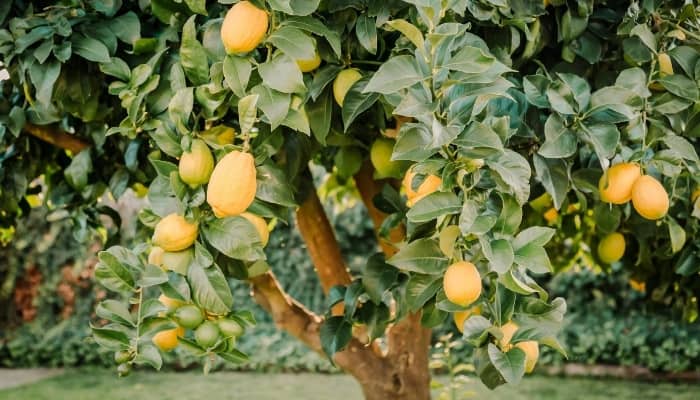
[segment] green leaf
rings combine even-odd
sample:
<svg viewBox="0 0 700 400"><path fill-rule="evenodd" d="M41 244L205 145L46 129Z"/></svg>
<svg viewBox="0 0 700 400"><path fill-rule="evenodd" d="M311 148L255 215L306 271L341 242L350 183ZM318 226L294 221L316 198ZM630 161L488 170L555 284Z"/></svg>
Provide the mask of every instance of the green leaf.
<svg viewBox="0 0 700 400"><path fill-rule="evenodd" d="M222 253L231 258L251 261L264 258L262 247L259 236L254 226L243 217L235 216L236 217L218 218L204 225L202 229L205 238L211 245Z"/></svg>
<svg viewBox="0 0 700 400"><path fill-rule="evenodd" d="M117 17L109 20L108 25L110 30L123 42L129 44L135 43L141 36L141 28L138 16L134 12L130 11Z"/></svg>
<svg viewBox="0 0 700 400"><path fill-rule="evenodd" d="M345 320L344 316L333 316L326 319L321 325L319 333L322 347L327 356L331 359L335 353L345 348L352 338L352 324Z"/></svg>
<svg viewBox="0 0 700 400"><path fill-rule="evenodd" d="M552 198L556 208L560 209L570 188L567 164L562 160L543 158L536 154L533 160L537 177Z"/></svg>
<svg viewBox="0 0 700 400"><path fill-rule="evenodd" d="M196 13L207 16L206 4L206 0L184 0L190 10Z"/></svg>
<svg viewBox="0 0 700 400"><path fill-rule="evenodd" d="M114 300L109 299L103 301L98 304L95 310L96 315L101 318L124 325L134 327L136 326L133 317L124 303Z"/></svg>
<svg viewBox="0 0 700 400"><path fill-rule="evenodd" d="M320 0L267 0L272 9L283 12L286 14L305 16L313 13L319 7Z"/></svg>
<svg viewBox="0 0 700 400"><path fill-rule="evenodd" d="M548 273L554 271L546 251L543 246L536 243L530 243L515 250L515 263L535 273Z"/></svg>
<svg viewBox="0 0 700 400"><path fill-rule="evenodd" d="M239 100L238 105L238 114L240 130L242 135L248 134L255 124L257 115L257 103L259 99L259 95L255 94L251 94Z"/></svg>
<svg viewBox="0 0 700 400"><path fill-rule="evenodd" d="M276 56L271 61L258 65L258 71L265 84L271 88L284 93L304 92L306 89L301 71L295 61L291 58L287 56Z"/></svg>
<svg viewBox="0 0 700 400"><path fill-rule="evenodd" d="M262 83L250 89L251 94L259 95L257 106L261 109L268 120L270 125L270 129L274 130L283 122L290 110L291 96L287 93L282 93L268 87Z"/></svg>
<svg viewBox="0 0 700 400"><path fill-rule="evenodd" d="M564 121L556 112L549 115L544 127L545 141L537 152L544 157L551 158L566 158L571 156L576 153L578 140L575 132L564 125Z"/></svg>
<svg viewBox="0 0 700 400"><path fill-rule="evenodd" d="M250 359L248 355L236 349L228 350L224 352L217 353L218 356L227 361L236 364L241 364L249 362Z"/></svg>
<svg viewBox="0 0 700 400"><path fill-rule="evenodd" d="M168 274L164 270L159 267L149 264L148 264L139 280L137 282L138 286L145 287L157 286L163 283L168 282Z"/></svg>
<svg viewBox="0 0 700 400"><path fill-rule="evenodd" d="M531 173L529 164L525 158L519 154L507 148L502 155L492 160L487 160L487 164L500 178L503 182L502 188L505 192L509 192L514 194L519 204L525 204L529 198L530 186L529 182Z"/></svg>
<svg viewBox="0 0 700 400"><path fill-rule="evenodd" d="M70 185L77 190L83 189L88 184L88 175L92 170L92 163L90 151L83 151L74 156L70 164L64 171L64 176Z"/></svg>
<svg viewBox="0 0 700 400"><path fill-rule="evenodd" d="M509 241L504 239L488 240L488 238L482 237L480 241L484 254L489 261L491 269L499 274L499 275L505 273L512 266L514 259L514 252Z"/></svg>
<svg viewBox="0 0 700 400"><path fill-rule="evenodd" d="M106 328L99 328L91 325L92 337L98 345L106 349L113 350L121 350L129 347L129 338L124 332L117 330Z"/></svg>
<svg viewBox="0 0 700 400"><path fill-rule="evenodd" d="M376 92L384 94L391 94L399 90L413 85L424 79L420 71L414 57L407 55L401 55L390 58L387 62L382 64L366 86L363 92Z"/></svg>
<svg viewBox="0 0 700 400"><path fill-rule="evenodd" d="M407 21L403 19L394 19L385 23L388 25L392 28L400 32L416 46L417 48L422 50L424 47L424 39L422 34L420 30L414 25Z"/></svg>
<svg viewBox="0 0 700 400"><path fill-rule="evenodd" d="M79 55L87 60L100 63L110 63L110 55L106 46L101 42L95 39L79 35L75 35L71 37L72 49L74 53Z"/></svg>
<svg viewBox="0 0 700 400"><path fill-rule="evenodd" d="M485 54L483 50L476 47L464 46L446 63L442 67L450 70L457 71L469 74L478 74L486 72L494 64L495 60L493 56Z"/></svg>
<svg viewBox="0 0 700 400"><path fill-rule="evenodd" d="M392 156L392 160L407 160L419 162L424 160L436 153L439 149L431 148L433 138L432 133L424 124L416 123L407 123L402 126Z"/></svg>
<svg viewBox="0 0 700 400"><path fill-rule="evenodd" d="M525 229L518 233L512 244L514 249L517 250L529 244L532 244L538 246L544 246L555 234L556 230L552 228L538 226L534 226Z"/></svg>
<svg viewBox="0 0 700 400"><path fill-rule="evenodd" d="M525 354L520 348L513 348L506 353L501 352L494 344L489 343L488 348L488 354L490 360L506 382L514 384L518 383L524 374L525 370Z"/></svg>
<svg viewBox="0 0 700 400"><path fill-rule="evenodd" d="M639 37L644 44L651 50L655 52L657 50L657 46L655 37L650 28L645 24L639 24L630 30L630 35Z"/></svg>
<svg viewBox="0 0 700 400"><path fill-rule="evenodd" d="M128 65L121 58L112 57L110 62L106 63L101 63L99 66L101 71L106 74L117 78L125 82L130 80L131 72Z"/></svg>
<svg viewBox="0 0 700 400"><path fill-rule="evenodd" d="M233 298L225 276L216 264L206 269L197 263L192 263L189 268L187 278L192 288L192 297L199 306L211 312L218 314L229 314L233 302Z"/></svg>
<svg viewBox="0 0 700 400"><path fill-rule="evenodd" d="M360 44L371 54L376 54L377 50L377 39L376 18L369 17L367 14L361 14L357 19L355 27L357 37Z"/></svg>
<svg viewBox="0 0 700 400"><path fill-rule="evenodd" d="M257 184L256 197L267 202L281 205L287 207L295 207L296 203L294 199L294 190L283 170L278 167L273 163L266 163L257 167Z"/></svg>
<svg viewBox="0 0 700 400"><path fill-rule="evenodd" d="M421 273L426 274L439 274L443 272L447 266L447 260L434 239L424 238L409 243L403 247L393 256L387 262L401 270Z"/></svg>
<svg viewBox="0 0 700 400"><path fill-rule="evenodd" d="M341 57L341 44L340 35L335 31L328 28L324 23L317 19L310 17L289 17L280 25L287 26L291 26L317 35L324 38L328 42L336 56L339 58Z"/></svg>
<svg viewBox="0 0 700 400"><path fill-rule="evenodd" d="M310 86L309 87L309 94L312 100L317 100L317 99L328 85L333 81L338 74L342 68L336 65L325 65L320 68L315 74Z"/></svg>
<svg viewBox="0 0 700 400"><path fill-rule="evenodd" d="M332 116L333 105L332 90L325 90L322 95L315 100L310 101L306 104L306 108L309 119L310 128L314 136L319 143L324 146L326 145L326 138L330 131ZM347 94L345 100L347 102Z"/></svg>
<svg viewBox="0 0 700 400"><path fill-rule="evenodd" d="M315 44L313 39L307 34L296 28L286 25L288 26L283 26L276 30L268 37L267 41L271 43L288 56L295 60L305 60L312 59L315 54Z"/></svg>
<svg viewBox="0 0 700 400"><path fill-rule="evenodd" d="M693 145L685 138L681 136L673 135L667 135L662 138L664 143L668 146L670 150L677 154L679 156L685 159L696 163L700 162L698 155Z"/></svg>
<svg viewBox="0 0 700 400"><path fill-rule="evenodd" d="M503 152L504 148L501 140L497 133L489 126L479 122L475 121L470 123L466 130L460 134L453 143L460 147L469 150L468 155L472 157L484 157L494 154L494 150L497 152Z"/></svg>
<svg viewBox="0 0 700 400"><path fill-rule="evenodd" d="M611 158L616 153L616 149L620 138L620 133L615 125L611 124L597 124L593 125L583 125L583 131L587 140L593 147L597 155L600 160Z"/></svg>
<svg viewBox="0 0 700 400"><path fill-rule="evenodd" d="M676 253L681 251L686 242L686 233L682 226L677 223L675 219L669 217L668 221L669 235L670 236L671 248L672 253Z"/></svg>
<svg viewBox="0 0 700 400"><path fill-rule="evenodd" d="M415 312L423 307L429 300L435 296L442 286L442 277L439 275L411 274L406 286L406 299L408 306L412 312Z"/></svg>
<svg viewBox="0 0 700 400"><path fill-rule="evenodd" d="M671 93L682 98L693 101L698 101L699 93L698 85L695 82L684 76L679 74L674 74L661 77L658 81Z"/></svg>
<svg viewBox="0 0 700 400"><path fill-rule="evenodd" d="M193 89L191 87L178 90L171 99L168 105L168 114L172 122L174 122L177 130L181 135L186 135L190 133L189 122L190 116L192 112L194 104L194 96Z"/></svg>
<svg viewBox="0 0 700 400"><path fill-rule="evenodd" d="M370 79L369 77L363 77L363 78L353 84L353 86L348 91L343 101L342 112L343 123L346 133L350 126L350 125L360 114L368 109L378 100L380 95L377 93L367 93L364 91Z"/></svg>
<svg viewBox="0 0 700 400"><path fill-rule="evenodd" d="M397 281L399 274L398 270L385 262L383 254L378 253L371 256L362 270L362 283L371 300L376 304L380 303L384 295Z"/></svg>
<svg viewBox="0 0 700 400"><path fill-rule="evenodd" d="M204 48L197 39L197 32L195 24L196 15L192 15L183 26L182 35L182 41L180 47L180 52L181 64L189 80L195 85L202 85L209 82L209 67L207 54Z"/></svg>
<svg viewBox="0 0 700 400"><path fill-rule="evenodd" d="M434 192L417 202L409 211L406 216L410 222L418 223L430 221L441 216L459 213L462 208L462 203L454 193L450 192Z"/></svg>
<svg viewBox="0 0 700 400"><path fill-rule="evenodd" d="M162 359L160 353L157 348L153 345L149 343L139 345L138 352L134 359L134 363L138 365L149 365L159 371L162 366Z"/></svg>
<svg viewBox="0 0 700 400"><path fill-rule="evenodd" d="M237 97L241 98L245 96L247 87L252 70L252 66L249 60L243 58L230 55L227 55L223 62L223 72L226 84L233 92Z"/></svg>

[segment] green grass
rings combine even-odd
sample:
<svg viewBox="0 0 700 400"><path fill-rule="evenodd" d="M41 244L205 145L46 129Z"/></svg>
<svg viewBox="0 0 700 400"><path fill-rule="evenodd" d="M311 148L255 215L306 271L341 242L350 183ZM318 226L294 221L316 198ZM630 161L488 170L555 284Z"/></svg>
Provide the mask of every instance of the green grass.
<svg viewBox="0 0 700 400"><path fill-rule="evenodd" d="M347 375L295 374L261 374L221 372L205 376L198 372L175 373L171 372L138 372L124 379L117 378L113 372L100 369L81 369L69 371L63 375L21 387L0 391L0 400L158 400L162 399L193 400L245 399L256 400L324 400L331 399L362 400L359 386ZM520 385L502 387L491 393L473 378L461 392L470 392L475 400L574 400L578 399L591 400L649 399L660 400L688 400L700 398L700 385L638 383L612 380L570 379L535 376L524 379Z"/></svg>

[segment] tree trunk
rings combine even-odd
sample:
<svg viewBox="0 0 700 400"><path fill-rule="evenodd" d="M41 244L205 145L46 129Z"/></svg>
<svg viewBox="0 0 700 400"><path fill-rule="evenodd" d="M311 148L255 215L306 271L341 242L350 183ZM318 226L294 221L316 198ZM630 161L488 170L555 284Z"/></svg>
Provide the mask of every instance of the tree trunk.
<svg viewBox="0 0 700 400"><path fill-rule="evenodd" d="M428 365L431 333L429 329L422 327L420 323L420 312L408 316L397 324L391 327L388 333L388 351L383 355L378 357L367 354L362 363L345 364L341 358L336 357L337 364L357 379L362 388L365 400L430 400L430 373ZM343 353L354 351L351 347L337 356L342 357Z"/></svg>
<svg viewBox="0 0 700 400"><path fill-rule="evenodd" d="M366 343L366 332L361 328L354 332L354 336L343 351L335 353L333 360L338 367L353 376L361 387L366 400L430 400L430 372L428 368L431 331L420 324L421 312L407 316L386 331L386 348L383 352L378 342ZM297 226L305 242L321 284L326 294L334 285L347 285L353 280L345 265L331 225L316 192L311 192L297 211ZM293 335L319 354L323 354L319 335L322 319L286 294L271 271L250 280L255 300L271 314L277 326ZM359 191L377 230L387 216L372 205L372 199L381 189L383 182L372 181L373 169L370 163L366 163L355 177ZM398 227L391 231L389 240L380 240L381 249L390 257L396 250L395 244L401 241L405 233L403 227ZM333 308L332 315L343 315L342 303Z"/></svg>

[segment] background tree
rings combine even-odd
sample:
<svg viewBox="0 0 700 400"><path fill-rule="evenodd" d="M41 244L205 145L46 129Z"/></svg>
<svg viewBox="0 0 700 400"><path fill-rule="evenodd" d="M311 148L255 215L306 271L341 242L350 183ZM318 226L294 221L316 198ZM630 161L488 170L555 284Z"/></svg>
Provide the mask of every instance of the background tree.
<svg viewBox="0 0 700 400"><path fill-rule="evenodd" d="M208 2L204 0L68 1L14 2L0 4L0 54L11 78L2 82L0 139L3 144L0 199L5 236L29 212L31 195L70 216L79 240L99 231L107 247L119 242L117 228L104 229L104 217L118 219L117 213L99 201L104 194L119 197L129 187L148 193L149 206L138 215L143 227L155 230L152 241L130 249L114 245L100 254L95 277L116 296L99 304L96 315L109 323L92 327L96 342L114 351L120 374L127 374L134 363L161 367L161 352L179 345L202 357L206 371L215 356L242 363L247 356L236 349L236 338L253 322L248 311L235 308L227 277L248 282L258 303L286 330L357 378L367 398L429 398L428 350L431 330L453 313L473 350L477 375L490 387L519 380L536 362L539 343L564 351L554 337L566 308L563 298L551 299L533 278L585 259L600 264L622 261L648 287L652 297L693 320L697 317L698 269L698 153L698 20L693 2L602 2L393 1L300 1ZM374 222L382 253L368 254L366 266L354 276L348 271L315 189L310 164L323 166L337 183L356 186ZM291 222L291 209L330 304L326 316L316 315L286 295L267 266L262 249L273 224ZM545 248L552 237L555 258L551 263Z"/></svg>

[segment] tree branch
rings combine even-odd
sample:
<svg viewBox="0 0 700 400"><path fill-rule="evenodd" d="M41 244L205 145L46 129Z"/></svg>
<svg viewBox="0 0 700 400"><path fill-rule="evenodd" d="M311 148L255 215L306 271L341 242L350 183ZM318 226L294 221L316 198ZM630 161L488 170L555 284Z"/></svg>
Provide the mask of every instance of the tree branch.
<svg viewBox="0 0 700 400"><path fill-rule="evenodd" d="M311 190L307 198L301 205L296 213L298 229L305 242L312 262L315 268L324 291L326 293L335 285L348 285L352 279L344 263L340 249L334 232L319 198L315 190Z"/></svg>
<svg viewBox="0 0 700 400"><path fill-rule="evenodd" d="M320 330L322 318L306 308L286 293L271 271L250 279L254 300L271 315L277 327L288 332L318 354L325 355L320 342ZM344 351L334 354L334 361L341 368L348 371L354 375L368 373L365 369L376 370L381 360L376 355L371 347L367 347L357 339L353 338Z"/></svg>
<svg viewBox="0 0 700 400"><path fill-rule="evenodd" d="M51 125L37 125L30 123L26 123L23 129L31 135L57 147L70 151L75 154L76 154L88 147L89 144L71 134L64 132Z"/></svg>
<svg viewBox="0 0 700 400"><path fill-rule="evenodd" d="M253 296L257 303L271 315L278 328L285 330L316 352L323 354L319 333L322 318L317 315L289 296L282 288L273 273L271 271L250 279L252 286Z"/></svg>
<svg viewBox="0 0 700 400"><path fill-rule="evenodd" d="M365 161L359 172L354 177L356 185L363 201L374 224L376 235L382 250L388 258L396 253L397 249L394 243L400 242L405 236L405 231L403 225L392 229L389 233L389 241L379 236L379 230L387 215L374 206L373 199L382 189L385 183L391 183L390 179L377 181L373 180L374 169L372 165L369 161Z"/></svg>

